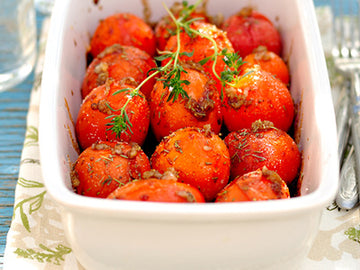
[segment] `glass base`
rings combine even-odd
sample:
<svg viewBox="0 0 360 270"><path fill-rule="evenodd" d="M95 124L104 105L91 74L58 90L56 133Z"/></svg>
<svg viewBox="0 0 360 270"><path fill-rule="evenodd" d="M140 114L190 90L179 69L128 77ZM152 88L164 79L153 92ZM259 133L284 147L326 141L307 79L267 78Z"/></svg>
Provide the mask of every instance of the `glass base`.
<svg viewBox="0 0 360 270"><path fill-rule="evenodd" d="M31 72L34 67L36 59L36 53L34 53L25 64L15 70L9 71L8 73L0 74L0 92L7 90L12 87L22 82Z"/></svg>

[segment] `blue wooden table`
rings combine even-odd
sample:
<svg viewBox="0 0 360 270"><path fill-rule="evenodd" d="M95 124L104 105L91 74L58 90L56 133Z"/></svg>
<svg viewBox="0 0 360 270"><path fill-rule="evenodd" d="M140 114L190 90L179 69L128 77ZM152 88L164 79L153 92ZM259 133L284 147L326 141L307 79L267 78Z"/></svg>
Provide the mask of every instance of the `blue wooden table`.
<svg viewBox="0 0 360 270"><path fill-rule="evenodd" d="M19 172L20 159L24 141L26 128L26 120L29 104L29 100L34 81L34 73L31 73L27 79L20 84L4 92L0 92L0 267L2 270L3 262L3 258L6 241L6 236L9 229L13 212L13 208L15 187ZM37 12L37 25L38 41L40 33L41 26L44 16Z"/></svg>

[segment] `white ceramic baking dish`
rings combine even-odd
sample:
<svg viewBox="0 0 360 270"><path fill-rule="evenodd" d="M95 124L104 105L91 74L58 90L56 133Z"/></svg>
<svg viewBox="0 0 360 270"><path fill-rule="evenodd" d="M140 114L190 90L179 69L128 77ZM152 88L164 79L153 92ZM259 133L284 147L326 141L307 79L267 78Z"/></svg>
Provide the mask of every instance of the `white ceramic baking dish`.
<svg viewBox="0 0 360 270"><path fill-rule="evenodd" d="M40 114L40 144L43 175L48 192L62 210L62 217L67 237L80 263L87 269L279 269L300 269L302 259L306 256L317 232L322 210L335 197L338 181L338 174L336 130L328 77L312 0L243 0L208 1L208 12L213 15L221 12L226 17L238 11L244 6L251 5L268 16L280 30L284 45L284 56L288 61L291 74L291 92L298 107L296 126L296 138L303 155L301 196L288 200L219 204L175 204L108 200L83 197L72 192L69 175L70 165L77 157L74 141L74 124L81 101L79 89L85 72L86 62L85 55L89 40L100 19L116 12L130 12L142 16L142 0L122 1L114 0L98 1L81 1L63 0L56 3L52 20L43 75ZM165 13L160 0L151 0L152 20L156 20ZM173 1L167 0L166 4L170 6Z"/></svg>

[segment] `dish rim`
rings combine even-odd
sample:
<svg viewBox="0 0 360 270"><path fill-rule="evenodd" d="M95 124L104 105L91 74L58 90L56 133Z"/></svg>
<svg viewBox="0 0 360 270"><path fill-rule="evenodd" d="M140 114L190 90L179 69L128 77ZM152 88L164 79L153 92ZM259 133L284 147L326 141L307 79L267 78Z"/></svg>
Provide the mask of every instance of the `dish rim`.
<svg viewBox="0 0 360 270"><path fill-rule="evenodd" d="M50 91L41 91L39 132L40 156L44 181L48 192L55 201L71 212L92 213L96 211L97 215L137 219L185 220L194 221L208 220L217 221L224 220L265 219L269 217L280 217L285 215L306 214L312 209L325 207L336 194L338 177L333 175L338 171L338 165L335 154L335 150L330 150L326 153L327 171L322 174L323 178L331 178L327 181L321 180L316 190L308 194L286 200L281 200L254 202L217 203L195 204L183 204L148 202L126 201L117 201L81 196L67 188L62 177L62 169L59 159L52 153L57 152L58 145L54 146L54 142L59 142L56 109L58 105L59 85L60 78L62 42L65 35L65 26L62 22L65 13L70 6L71 0L57 1L53 14L46 52L42 84L42 88L56 90L55 94ZM309 54L317 56L317 61L310 62L312 69L318 71L317 75L318 81L313 81L316 85L329 88L325 89L330 93L330 85L327 77L327 72L321 44L317 27L308 27L317 23L315 13L307 14L301 9L308 10L312 0L296 0L299 9L300 23L309 31L305 39L315 39L315 43L307 48ZM327 113L333 113L332 104L326 104ZM330 141L334 146L334 136L326 136L325 140ZM334 131L334 122L330 128Z"/></svg>

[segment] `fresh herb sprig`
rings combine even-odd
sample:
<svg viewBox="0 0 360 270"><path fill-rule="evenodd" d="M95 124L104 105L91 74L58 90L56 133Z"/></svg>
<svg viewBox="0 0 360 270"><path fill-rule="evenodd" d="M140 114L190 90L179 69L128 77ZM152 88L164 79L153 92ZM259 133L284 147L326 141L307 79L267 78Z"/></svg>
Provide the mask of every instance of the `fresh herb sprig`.
<svg viewBox="0 0 360 270"><path fill-rule="evenodd" d="M239 55L235 52L233 53L228 51L226 48L220 51L214 38L200 31L191 28L191 23L200 18L197 18L186 20L190 15L189 11L190 9L192 13L196 8L203 0L199 0L193 5L188 6L186 1L183 2L183 10L186 15L185 17L180 17L176 20L169 10L170 15L175 23L177 27L177 39L178 45L177 50L181 49L180 48L180 29L182 29L191 37L199 36L207 39L213 44L214 50L213 54L203 59L198 62L202 65L206 64L208 61L212 61L212 71L215 76L221 83L223 87L227 85L234 87L239 79L239 70L240 66L244 63ZM219 56L223 56L222 59L226 65L223 71L219 75L216 69L217 62Z"/></svg>
<svg viewBox="0 0 360 270"><path fill-rule="evenodd" d="M225 49L219 52L216 41L210 36L191 28L191 24L196 20L200 20L203 18L191 18L191 15L203 0L198 0L195 4L189 5L187 1L183 1L183 7L177 19L164 3L163 6L175 24L176 30L174 34L177 38L177 48L175 52L163 51L159 52L159 56L154 59L158 61L169 60L165 65L149 70L147 78L139 84L136 88L132 89L127 88L116 91L113 95L126 91L128 92L129 98L120 110L114 110L108 105L111 111L120 111L120 114L114 114L105 118L112 120L107 125L109 130L116 134L116 138L120 136L123 131L127 134L132 133L132 124L126 110L126 108L132 97L140 95L139 91L146 82L159 74L161 75L159 80L163 82L164 88L168 88L170 92L167 102L175 102L180 96L183 98L190 98L182 86L191 84L186 80L181 80L181 74L186 71L182 66L179 60L181 56L185 56L192 57L194 51L190 52L180 52L181 44L180 33L184 32L191 37L199 36L208 39L213 44L214 52L211 56L205 58L199 62L202 66L210 60L212 61L212 71L216 78L221 81L223 87L226 85L234 86L239 74L239 68L243 63L241 57L236 53L230 53ZM219 75L215 69L219 55L227 65Z"/></svg>
<svg viewBox="0 0 360 270"><path fill-rule="evenodd" d="M188 85L191 83L186 80L181 80L181 73L186 72L179 62L179 58L184 55L191 57L194 52L180 52L180 37L181 27L185 25L186 31L189 35L190 24L197 19L189 19L190 14L194 11L196 7L203 0L199 0L197 4L193 5L188 5L187 2L182 3L184 7L181 12L181 15L177 20L169 9L164 5L165 8L169 15L175 23L176 27L176 32L178 44L176 52L159 52L159 56L155 57L155 60L160 61L167 59L170 59L165 65L149 70L148 77L144 80L134 89L122 89L112 94L115 95L121 92L128 91L128 96L133 97L139 95L140 89L146 82L160 73L161 77L159 80L163 81L164 86L170 90L168 101L172 100L174 103L180 95L183 98L189 98L188 93L184 90L183 85ZM108 126L107 130L115 133L118 139L123 131L124 132L129 135L128 131L132 134L132 124L126 110L126 108L132 98L128 98L128 99L121 109L120 108L120 115L116 114L111 115L105 118L107 119L111 119L110 123L106 124ZM108 105L109 109L115 112L119 110L115 110Z"/></svg>

